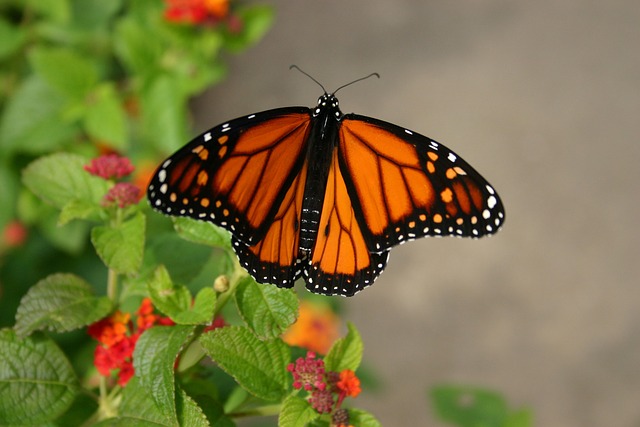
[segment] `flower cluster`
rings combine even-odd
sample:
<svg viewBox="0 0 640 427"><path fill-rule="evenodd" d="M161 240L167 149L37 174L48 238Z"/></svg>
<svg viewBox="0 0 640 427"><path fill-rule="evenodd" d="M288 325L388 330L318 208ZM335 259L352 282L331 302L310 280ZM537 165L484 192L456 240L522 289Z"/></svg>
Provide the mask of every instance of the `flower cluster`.
<svg viewBox="0 0 640 427"><path fill-rule="evenodd" d="M229 10L229 0L167 0L164 15L166 20L175 23L197 25L195 24L215 23L227 17Z"/></svg>
<svg viewBox="0 0 640 427"><path fill-rule="evenodd" d="M310 393L308 401L315 410L320 413L331 413L333 421L332 425L348 427L348 411L340 407L346 396L357 397L361 391L360 381L352 370L346 369L340 372L326 371L324 361L316 358L315 352L308 351L305 358L300 357L294 363L290 363L287 368L292 374L294 382L292 386L296 389L303 389Z"/></svg>
<svg viewBox="0 0 640 427"><path fill-rule="evenodd" d="M134 167L128 158L120 156L116 154L106 154L91 160L90 164L85 166L84 169L91 174L107 180L112 179L120 179L129 175L134 171Z"/></svg>
<svg viewBox="0 0 640 427"><path fill-rule="evenodd" d="M292 346L298 346L319 354L326 354L339 335L339 319L329 306L325 304L312 303L303 299L300 304L298 320L286 331L282 338L288 344Z"/></svg>
<svg viewBox="0 0 640 427"><path fill-rule="evenodd" d="M110 376L113 371L117 371L118 382L119 386L125 386L134 373L133 362L132 358L136 343L143 331L155 325L174 325L171 319L157 315L153 311L153 307L149 298L145 298L136 312L136 324L132 323L130 314L117 311L110 316L99 321L89 326L87 333L99 342L94 353L94 364L101 375Z"/></svg>
<svg viewBox="0 0 640 427"><path fill-rule="evenodd" d="M116 154L106 154L92 160L84 169L91 174L107 180L121 179L129 175L134 171L134 167L128 158L120 156ZM133 184L126 182L119 182L110 188L102 200L103 207L116 207L123 208L135 204L139 201L141 194L140 188Z"/></svg>

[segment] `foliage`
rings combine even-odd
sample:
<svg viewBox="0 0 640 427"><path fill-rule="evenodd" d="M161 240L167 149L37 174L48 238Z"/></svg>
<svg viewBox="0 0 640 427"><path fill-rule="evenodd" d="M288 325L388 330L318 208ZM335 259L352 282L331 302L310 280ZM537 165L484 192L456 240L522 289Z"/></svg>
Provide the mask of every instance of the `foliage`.
<svg viewBox="0 0 640 427"><path fill-rule="evenodd" d="M226 76L223 52L239 52L258 41L269 28L273 15L271 7L218 0L6 0L0 7L0 178L4 186L0 194L0 286L3 308L0 312L0 326L10 324L9 316L15 314L13 327L0 329L0 425L199 426L234 426L240 417L277 416L279 426L380 426L372 413L347 406L361 391L360 370L364 345L356 327L348 323L346 335L338 339L339 318L324 305L313 307L290 290L257 284L237 263L226 232L210 224L183 218L169 219L151 211L143 197L152 167L189 138L188 101ZM433 396L441 418L465 427L473 417L496 426L527 426L528 411L510 412L498 396L475 394L472 406L461 407L453 389L435 389Z"/></svg>

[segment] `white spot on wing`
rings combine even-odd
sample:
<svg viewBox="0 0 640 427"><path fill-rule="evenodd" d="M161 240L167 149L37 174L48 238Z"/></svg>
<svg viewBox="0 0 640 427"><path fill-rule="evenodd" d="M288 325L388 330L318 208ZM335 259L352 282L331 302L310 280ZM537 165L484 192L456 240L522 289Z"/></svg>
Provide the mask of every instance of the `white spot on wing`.
<svg viewBox="0 0 640 427"><path fill-rule="evenodd" d="M207 142L211 140L212 138L211 133L206 133L204 136L204 141Z"/></svg>

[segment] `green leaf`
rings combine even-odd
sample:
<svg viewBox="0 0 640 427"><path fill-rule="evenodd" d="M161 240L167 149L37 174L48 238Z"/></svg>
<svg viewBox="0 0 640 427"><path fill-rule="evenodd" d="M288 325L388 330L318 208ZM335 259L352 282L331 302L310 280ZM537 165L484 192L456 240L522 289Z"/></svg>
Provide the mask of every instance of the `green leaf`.
<svg viewBox="0 0 640 427"><path fill-rule="evenodd" d="M236 379L239 384L249 392L258 397L268 401L275 401L283 398L287 393L289 379L286 367L290 357L290 348L279 339L261 341L246 328L237 326L228 326L203 334L200 338L200 342L207 353L223 370Z"/></svg>
<svg viewBox="0 0 640 427"><path fill-rule="evenodd" d="M171 152L183 145L186 138L186 126L185 119L186 99L179 89L179 84L175 79L167 75L160 75L144 88L141 94L142 126L145 132L145 136L155 147L164 151Z"/></svg>
<svg viewBox="0 0 640 427"><path fill-rule="evenodd" d="M238 285L235 294L235 298L238 309L245 322L258 337L265 339L278 337L295 321L298 309L298 299L293 289L285 289L272 286L260 285L249 276L245 276Z"/></svg>
<svg viewBox="0 0 640 427"><path fill-rule="evenodd" d="M27 36L27 32L25 28L18 27L13 25L3 18L0 18L0 39L2 42L0 45L0 60L5 59L19 50L26 40Z"/></svg>
<svg viewBox="0 0 640 427"><path fill-rule="evenodd" d="M358 409L353 408L349 408L349 424L360 427L381 427L382 425L373 415L366 411Z"/></svg>
<svg viewBox="0 0 640 427"><path fill-rule="evenodd" d="M185 391L178 387L178 392L176 396L176 408L178 417L178 421L180 426L206 427L210 426L206 416L203 411L198 405Z"/></svg>
<svg viewBox="0 0 640 427"><path fill-rule="evenodd" d="M274 12L272 6L262 5L257 5L237 10L237 16L242 23L242 27L239 32L228 32L226 46L229 50L237 52L244 49L260 40L264 36L271 26L274 18Z"/></svg>
<svg viewBox="0 0 640 427"><path fill-rule="evenodd" d="M533 420L533 412L529 409L528 408L517 410L509 413L507 419L502 427L531 427L534 425Z"/></svg>
<svg viewBox="0 0 640 427"><path fill-rule="evenodd" d="M362 359L363 348L363 344L359 333L353 324L349 322L347 323L348 331L346 336L336 341L331 348L324 360L327 371L333 371L338 372L347 369L354 371L358 368Z"/></svg>
<svg viewBox="0 0 640 427"><path fill-rule="evenodd" d="M177 217L173 219L175 229L180 237L192 242L220 248L231 248L231 240L229 232L209 222L197 220L186 217Z"/></svg>
<svg viewBox="0 0 640 427"><path fill-rule="evenodd" d="M149 292L153 303L160 311L169 316L172 320L178 324L203 324L211 322L214 312L216 295L212 288L204 288L199 291L192 305L192 299L189 291L185 286L173 284L165 267L161 265L156 270L153 278L149 283Z"/></svg>
<svg viewBox="0 0 640 427"><path fill-rule="evenodd" d="M145 236L145 216L140 212L138 212L127 220L118 225L110 226L97 226L92 229L91 234L91 240L99 256L108 267L118 272L127 274L137 272L142 262Z"/></svg>
<svg viewBox="0 0 640 427"><path fill-rule="evenodd" d="M25 2L31 10L42 15L47 19L61 23L67 23L71 15L69 1L67 0L50 1L32 0L28 0Z"/></svg>
<svg viewBox="0 0 640 427"><path fill-rule="evenodd" d="M29 59L36 74L54 88L61 94L75 100L81 100L86 97L92 88L98 83L98 74L95 66L87 58L82 56L71 50L63 48L52 48L36 47L29 53Z"/></svg>
<svg viewBox="0 0 640 427"><path fill-rule="evenodd" d="M160 265L155 271L154 275L148 286L150 296L154 306L167 316L174 316L183 311L188 310L191 303L191 295L189 291L186 287L179 285L174 285L168 272L164 266Z"/></svg>
<svg viewBox="0 0 640 427"><path fill-rule="evenodd" d="M108 190L108 182L100 178L91 175L83 169L84 165L89 163L86 159L78 155L65 153L57 153L42 157L30 163L23 171L23 183L35 194L43 200L60 209L64 207L74 200L79 200L97 205Z"/></svg>
<svg viewBox="0 0 640 427"><path fill-rule="evenodd" d="M156 326L147 330L142 334L137 342L133 357L136 375L140 378L141 385L152 397L157 406L165 417L177 421L174 373L174 364L177 356L194 330L194 327L188 326L175 325L173 326Z"/></svg>
<svg viewBox="0 0 640 427"><path fill-rule="evenodd" d="M189 310L179 313L174 320L178 324L204 324L209 323L213 320L216 298L216 292L211 288L202 288L196 295L193 305Z"/></svg>
<svg viewBox="0 0 640 427"><path fill-rule="evenodd" d="M51 151L60 147L62 143L71 138L77 131L75 126L62 120L61 113L64 103L62 96L39 78L34 76L26 79L8 100L0 122L0 150L7 152L16 151L37 154Z"/></svg>
<svg viewBox="0 0 640 427"><path fill-rule="evenodd" d="M85 326L95 322L108 315L113 308L110 299L106 297L96 297L90 285L81 278L72 274L57 273L49 276L30 288L27 294L23 297L17 310L15 330L19 337L24 337L37 330L48 330L56 332L65 332Z"/></svg>
<svg viewBox="0 0 640 427"><path fill-rule="evenodd" d="M116 149L121 150L126 149L126 114L114 88L110 86L103 86L95 95L95 99L86 107L86 111L84 119L84 125L87 132L91 137Z"/></svg>
<svg viewBox="0 0 640 427"><path fill-rule="evenodd" d="M153 74L158 70L163 51L166 47L162 44L161 39L151 32L149 27L141 24L139 20L131 18L125 18L118 23L115 29L114 36L114 45L116 54L129 70L133 74L143 75L145 76ZM133 4L128 7L135 7ZM144 12L148 12L147 7Z"/></svg>
<svg viewBox="0 0 640 427"><path fill-rule="evenodd" d="M79 390L79 383L67 358L53 341L43 336L39 335L20 340L12 329L0 330L0 425L12 424L19 425L38 425L54 419L66 411L72 403Z"/></svg>
<svg viewBox="0 0 640 427"><path fill-rule="evenodd" d="M462 427L503 427L508 417L508 409L504 398L496 392L482 389L463 386L442 385L433 388L431 392L431 399L436 413L441 420Z"/></svg>
<svg viewBox="0 0 640 427"><path fill-rule="evenodd" d="M311 406L307 400L296 396L290 395L284 400L278 420L278 427L304 427L320 417L320 414ZM360 426L359 424L352 423L352 424Z"/></svg>
<svg viewBox="0 0 640 427"><path fill-rule="evenodd" d="M191 393L194 399L200 408L202 408L211 426L220 427L235 427L235 423L227 416L226 416L222 405L211 397L211 395L201 393L197 394Z"/></svg>
<svg viewBox="0 0 640 427"><path fill-rule="evenodd" d="M108 24L110 19L118 12L122 5L122 0L111 0L107 1L101 0L74 0L71 2L74 25L82 29L91 30Z"/></svg>
<svg viewBox="0 0 640 427"><path fill-rule="evenodd" d="M166 417L161 410L155 403L148 391L142 385L137 375L131 378L122 392L121 406L118 409L118 417L105 420L95 425L94 427L151 427L166 426L177 427L177 422L175 419L171 420Z"/></svg>
<svg viewBox="0 0 640 427"><path fill-rule="evenodd" d="M84 200L71 200L61 210L58 220L58 225L63 226L75 219L85 219L89 218L97 220L104 211L100 206L95 204L95 203Z"/></svg>

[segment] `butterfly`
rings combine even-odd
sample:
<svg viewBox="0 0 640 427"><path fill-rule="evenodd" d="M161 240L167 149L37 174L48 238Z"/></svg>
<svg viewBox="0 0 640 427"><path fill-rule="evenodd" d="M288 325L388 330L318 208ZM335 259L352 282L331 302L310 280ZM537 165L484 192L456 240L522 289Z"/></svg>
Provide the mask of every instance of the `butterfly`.
<svg viewBox="0 0 640 427"><path fill-rule="evenodd" d="M255 113L226 122L201 134L164 161L156 170L146 193L152 207L166 214L206 220L226 229L232 234L232 246L241 264L257 282L289 288L302 276L309 291L320 294L350 296L372 284L385 268L391 247L424 236L479 237L495 233L503 224L505 217L503 205L494 188L460 156L436 141L400 126L362 115L341 113L335 93L346 85L329 94L321 84L300 69L324 90L315 107L283 107Z"/></svg>

